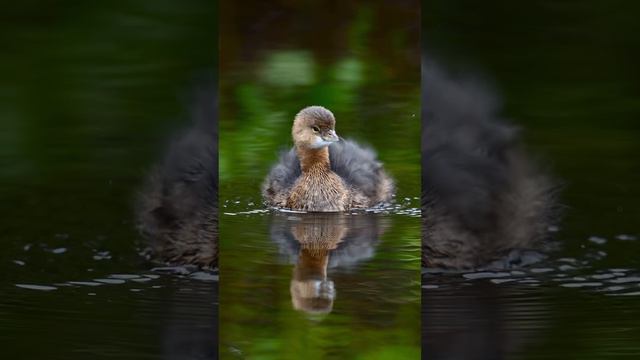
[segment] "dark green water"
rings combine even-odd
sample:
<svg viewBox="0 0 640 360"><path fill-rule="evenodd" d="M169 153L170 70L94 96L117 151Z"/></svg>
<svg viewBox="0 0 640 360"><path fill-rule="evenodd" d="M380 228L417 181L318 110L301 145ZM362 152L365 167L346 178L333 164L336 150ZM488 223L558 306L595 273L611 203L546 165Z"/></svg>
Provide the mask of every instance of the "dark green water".
<svg viewBox="0 0 640 360"><path fill-rule="evenodd" d="M216 4L204 1L175 4L141 1L123 3L101 2L26 2L3 4L0 26L0 39L3 49L0 59L0 241L0 339L2 358L98 359L103 358L158 359L203 354L214 357L217 350L217 283L149 271L154 266L137 253L144 246L134 228L133 212L134 198L149 168L162 158L168 140L190 123L182 96L189 92L193 76L216 70L217 50ZM49 291L20 287L15 284L46 286Z"/></svg>
<svg viewBox="0 0 640 360"><path fill-rule="evenodd" d="M422 19L425 50L451 71L461 70L487 78L502 95L504 115L523 128L526 144L565 186L560 200L566 206L564 218L555 237L562 246L547 262L513 273L481 274L481 279L472 280L458 275L423 278L423 354L430 359L458 358L475 359L550 359L565 358L598 359L637 358L640 354L640 262L637 257L640 252L640 189L640 109L637 64L640 58L637 42L637 3L626 1L612 3L539 1L525 5L511 2L429 2Z"/></svg>
<svg viewBox="0 0 640 360"><path fill-rule="evenodd" d="M409 4L399 7L389 3L357 6L332 4L325 9L322 1L305 5L283 5L234 8L230 3L221 8L221 13L245 15L232 21L230 16L221 18L221 70L220 135L221 213L220 348L221 358L280 359L317 359L334 358L379 359L420 358L419 238L420 234L419 207L420 182L419 167L419 80L418 13ZM260 185L280 151L291 147L291 126L296 113L307 105L324 105L336 115L336 131L342 137L355 139L374 148L398 185L397 206L382 214L326 215L275 213L261 210ZM312 240L319 234L324 234L325 244L318 248Z"/></svg>

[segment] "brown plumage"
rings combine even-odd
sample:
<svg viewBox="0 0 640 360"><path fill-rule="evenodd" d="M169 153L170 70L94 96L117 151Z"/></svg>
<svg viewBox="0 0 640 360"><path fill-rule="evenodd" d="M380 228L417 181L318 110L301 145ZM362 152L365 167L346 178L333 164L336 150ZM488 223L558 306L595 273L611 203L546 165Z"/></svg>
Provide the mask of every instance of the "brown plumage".
<svg viewBox="0 0 640 360"><path fill-rule="evenodd" d="M292 129L292 135L294 142L294 149L282 155L279 163L274 166L263 185L263 196L267 205L292 209L316 212L332 212L371 207L391 200L394 188L393 182L383 169L372 151L361 147L353 141L340 141L335 131L335 118L330 111L320 106L309 106L296 115Z"/></svg>

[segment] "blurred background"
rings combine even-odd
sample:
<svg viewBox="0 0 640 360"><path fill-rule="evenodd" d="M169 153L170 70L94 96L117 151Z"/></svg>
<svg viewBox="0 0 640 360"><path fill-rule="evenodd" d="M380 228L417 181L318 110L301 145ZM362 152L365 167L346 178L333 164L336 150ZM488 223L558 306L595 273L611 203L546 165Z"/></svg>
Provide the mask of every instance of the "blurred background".
<svg viewBox="0 0 640 360"><path fill-rule="evenodd" d="M536 1L525 4L505 1L480 2L461 0L423 2L423 51L449 72L474 75L495 88L503 102L503 115L522 128L524 141L531 155L564 185L560 201L565 205L564 216L555 238L562 248L548 262L531 271L502 274L504 285L494 278L457 283L460 277L427 281L423 294L423 355L431 359L450 358L454 354L471 359L539 359L560 358L605 359L635 357L640 353L638 324L640 287L639 235L640 201L640 74L637 65L640 60L640 49L637 45L639 3L628 1L605 3L594 1ZM463 353L456 344L470 344Z"/></svg>
<svg viewBox="0 0 640 360"><path fill-rule="evenodd" d="M142 0L129 2L25 1L4 4L0 19L0 39L3 49L0 59L0 241L0 342L4 358L169 358L216 355L216 287L215 282L146 273L151 267L139 253L143 246L133 224L133 203L148 170L161 159L171 138L190 124L187 107L191 84L201 76L215 73L217 62L217 3L208 1L175 2Z"/></svg>
<svg viewBox="0 0 640 360"><path fill-rule="evenodd" d="M401 1L272 1L224 2L220 4L220 253L220 316L220 353L222 358L297 359L349 358L376 359L418 358L420 353L419 283L420 103L419 2L411 0ZM398 187L397 205L384 214L360 215L363 221L347 221L350 232L359 236L345 236L335 252L329 254L327 276L335 285L335 297L330 313L313 315L294 309L290 288L295 264L300 264L297 241L281 229L300 227L297 216L283 217L264 210L259 187L281 151L292 148L291 128L295 114L308 105L323 105L335 113L337 134L374 148ZM331 229L339 228L347 220L339 220ZM311 227L298 230L313 233L315 224Z"/></svg>

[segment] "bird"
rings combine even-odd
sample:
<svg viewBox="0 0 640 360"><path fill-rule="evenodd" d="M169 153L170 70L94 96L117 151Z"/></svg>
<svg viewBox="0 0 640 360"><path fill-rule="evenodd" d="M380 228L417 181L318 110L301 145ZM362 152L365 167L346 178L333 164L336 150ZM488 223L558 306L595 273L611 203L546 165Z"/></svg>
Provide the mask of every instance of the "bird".
<svg viewBox="0 0 640 360"><path fill-rule="evenodd" d="M559 215L557 197L560 186L532 158L525 150L520 139L520 130L499 116L500 107L496 96L483 84L471 78L453 77L431 60L423 64L422 131L422 264L426 267L460 270L469 270L484 267L511 267L541 259L534 250L542 248L549 235L548 228L556 223Z"/></svg>
<svg viewBox="0 0 640 360"><path fill-rule="evenodd" d="M163 161L152 170L138 196L136 208L137 228L142 235L149 243L153 258L159 261L173 265L194 265L204 268L215 268L218 262L218 158L217 111L215 87L205 84L199 84L194 93L191 108L192 125L174 140L165 156Z"/></svg>
<svg viewBox="0 0 640 360"><path fill-rule="evenodd" d="M262 185L264 203L271 207L312 212L336 212L368 208L391 201L395 190L394 182L384 169L382 163L378 161L374 151L351 140L342 139L336 134L335 127L336 120L332 112L321 106L310 106L303 109L295 116L292 128L294 147L290 150L282 153L277 163L273 166Z"/></svg>

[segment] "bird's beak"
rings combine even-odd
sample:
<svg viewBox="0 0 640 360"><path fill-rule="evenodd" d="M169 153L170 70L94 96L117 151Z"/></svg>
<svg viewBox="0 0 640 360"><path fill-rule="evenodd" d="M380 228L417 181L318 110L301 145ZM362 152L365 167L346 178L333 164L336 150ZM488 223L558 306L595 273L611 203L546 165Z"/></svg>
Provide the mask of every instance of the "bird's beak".
<svg viewBox="0 0 640 360"><path fill-rule="evenodd" d="M331 142L335 142L339 141L339 138L335 131L336 130L330 129L324 135L323 133L322 139L325 141Z"/></svg>

